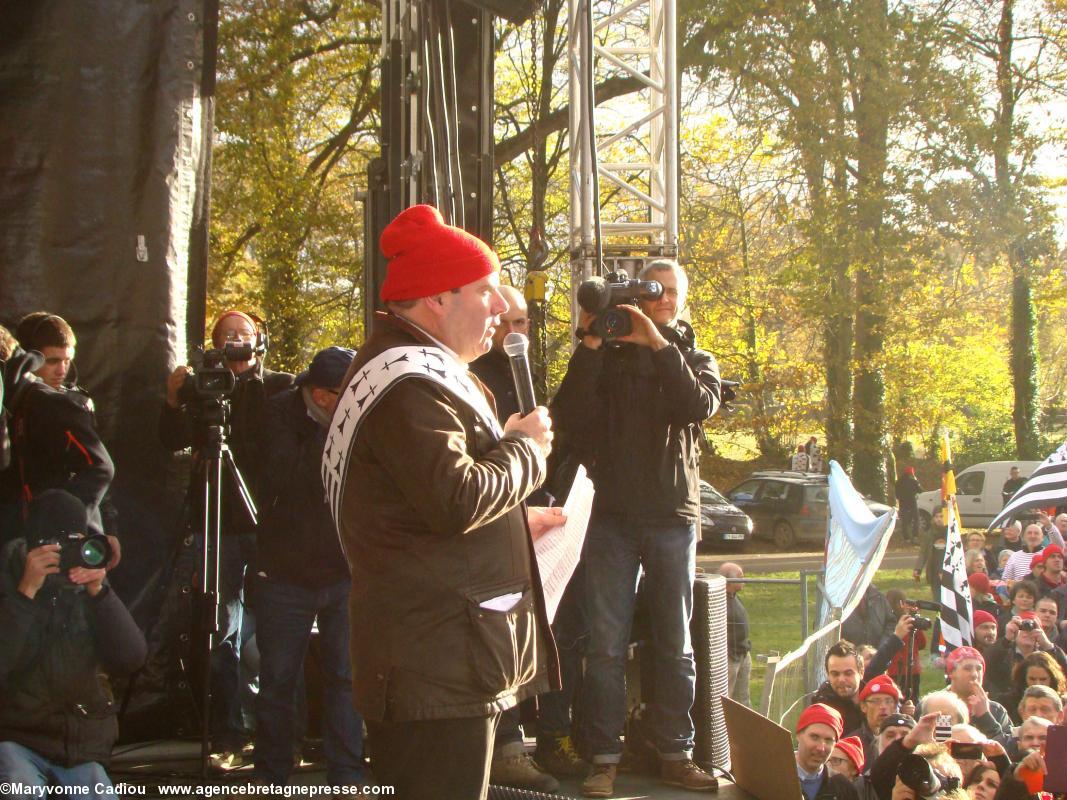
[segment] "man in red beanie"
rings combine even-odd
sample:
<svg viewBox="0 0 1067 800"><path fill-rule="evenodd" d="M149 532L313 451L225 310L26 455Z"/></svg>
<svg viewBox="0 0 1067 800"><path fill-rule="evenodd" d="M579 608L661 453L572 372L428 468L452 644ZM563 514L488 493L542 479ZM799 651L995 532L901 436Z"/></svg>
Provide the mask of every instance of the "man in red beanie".
<svg viewBox="0 0 1067 800"><path fill-rule="evenodd" d="M1010 735L1011 721L1006 709L999 703L990 698L983 686L983 678L986 668L985 659L977 649L969 646L955 648L945 658L945 668L949 683L948 690L955 694L967 705L970 715L970 723L989 738Z"/></svg>
<svg viewBox="0 0 1067 800"><path fill-rule="evenodd" d="M1039 598L1053 594L1058 589L1067 585L1067 575L1064 571L1064 552L1063 547L1057 544L1048 544L1041 552L1041 562L1044 566L1039 576L1034 576L1034 581L1039 589Z"/></svg>
<svg viewBox="0 0 1067 800"><path fill-rule="evenodd" d="M377 780L406 800L478 800L486 796L494 735L499 715L526 697L558 687L558 669L533 550L533 539L564 520L558 511L527 509L523 501L543 482L553 433L545 407L498 424L492 400L466 366L487 351L506 304L499 291L498 257L472 234L444 223L438 210L426 205L406 209L384 229L380 244L390 263L381 294L389 311L375 315L374 327L345 378L323 453L323 482L351 573L350 618L354 701L367 723L372 770Z"/></svg>
<svg viewBox="0 0 1067 800"><path fill-rule="evenodd" d="M859 693L860 709L864 715L864 721L858 730L850 732L850 736L855 736L862 744L866 758L872 761L876 754L876 741L882 722L891 715L898 712L903 698L902 692L890 676L884 674L872 678L867 682Z"/></svg>
<svg viewBox="0 0 1067 800"><path fill-rule="evenodd" d="M899 510L898 529L904 542L913 542L918 540L918 515L917 496L923 490L915 475L915 467L904 467L894 486Z"/></svg>
<svg viewBox="0 0 1067 800"><path fill-rule="evenodd" d="M803 793L807 800L857 800L858 795L850 780L843 775L832 774L826 765L843 731L842 716L834 709L822 703L817 703L808 707L801 713L796 726L797 744L796 759L797 771Z"/></svg>

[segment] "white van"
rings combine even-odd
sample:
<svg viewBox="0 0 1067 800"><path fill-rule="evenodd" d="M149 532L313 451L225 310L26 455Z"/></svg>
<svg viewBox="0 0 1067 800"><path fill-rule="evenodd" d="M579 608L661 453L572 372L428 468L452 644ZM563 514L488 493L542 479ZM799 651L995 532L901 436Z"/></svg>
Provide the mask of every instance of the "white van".
<svg viewBox="0 0 1067 800"><path fill-rule="evenodd" d="M1011 466L1019 467L1021 477L1028 478L1032 471L1040 465L1041 461L995 461L978 463L963 470L956 474L957 504L959 508L963 527L986 528L1004 506L1002 489L1009 476ZM941 504L940 489L921 493L917 497L921 530L927 530L933 513Z"/></svg>

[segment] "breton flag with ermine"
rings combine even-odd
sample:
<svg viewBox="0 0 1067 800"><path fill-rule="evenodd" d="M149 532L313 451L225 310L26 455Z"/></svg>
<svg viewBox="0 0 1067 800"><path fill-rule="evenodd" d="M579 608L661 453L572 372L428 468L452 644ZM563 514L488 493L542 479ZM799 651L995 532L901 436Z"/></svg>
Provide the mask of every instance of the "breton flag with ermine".
<svg viewBox="0 0 1067 800"><path fill-rule="evenodd" d="M1001 526L1018 512L1029 509L1057 506L1067 503L1067 441L1039 465L1033 472L1027 481L1016 492L989 526L989 530Z"/></svg>
<svg viewBox="0 0 1067 800"><path fill-rule="evenodd" d="M942 457L944 472L942 483L942 493L945 504L946 542L944 558L939 576L940 596L940 624L941 648L943 656L959 647L971 645L973 640L972 623L973 615L972 600L967 581L960 521L955 495L955 482L947 434L943 440Z"/></svg>

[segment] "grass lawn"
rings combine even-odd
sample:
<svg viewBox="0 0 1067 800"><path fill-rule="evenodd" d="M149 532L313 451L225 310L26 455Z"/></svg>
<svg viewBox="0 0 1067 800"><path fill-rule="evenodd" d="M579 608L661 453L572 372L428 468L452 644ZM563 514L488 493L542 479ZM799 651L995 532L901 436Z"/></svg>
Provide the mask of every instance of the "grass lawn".
<svg viewBox="0 0 1067 800"><path fill-rule="evenodd" d="M746 584L740 596L748 612L753 653L753 667L750 691L753 708L759 709L762 697L765 667L766 655L784 655L798 646L802 640L800 628L800 585L766 584ZM904 589L912 597L929 600L929 590L925 580L920 586L914 583L910 570L882 570L877 573L874 583L883 593L892 588ZM923 656L926 663L922 676L921 689L923 693L944 687L944 676L941 670L929 665L930 658L928 652ZM817 595L815 576L809 578L809 631L816 618L815 602ZM784 578L797 579L798 572L748 573L747 578Z"/></svg>

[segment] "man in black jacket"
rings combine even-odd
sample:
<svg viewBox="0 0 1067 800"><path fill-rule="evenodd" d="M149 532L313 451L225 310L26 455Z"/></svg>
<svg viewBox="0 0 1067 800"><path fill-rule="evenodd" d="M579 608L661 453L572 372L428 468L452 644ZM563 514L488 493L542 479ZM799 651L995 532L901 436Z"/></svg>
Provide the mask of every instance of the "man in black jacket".
<svg viewBox="0 0 1067 800"><path fill-rule="evenodd" d="M89 512L89 533L104 532L100 508L114 475L114 466L109 453L96 432L92 402L84 393L71 390L58 381L54 387L35 373L45 369L41 356L16 348L8 361L11 368L5 369L4 406L9 415L9 428L11 439L11 466L0 475L0 504L2 511L0 542L20 535L21 522L26 518L28 504L36 495L49 489L63 489L81 500ZM117 552L118 542L114 538L111 545Z"/></svg>
<svg viewBox="0 0 1067 800"><path fill-rule="evenodd" d="M899 529L905 542L917 542L919 527L917 497L923 490L916 477L914 467L909 466L903 468L895 484L894 488L899 510Z"/></svg>
<svg viewBox="0 0 1067 800"><path fill-rule="evenodd" d="M893 635L888 636L864 668L863 661L854 645L846 640L840 640L829 648L824 658L824 667L828 677L811 696L811 703L821 703L835 709L842 717L845 731L851 732L860 729L866 717L860 707L859 695L869 680L884 673L895 655L903 649L908 635L915 627L910 615L902 615L897 621Z"/></svg>
<svg viewBox="0 0 1067 800"><path fill-rule="evenodd" d="M576 446L597 490L583 554L590 632L583 696L583 719L594 766L582 789L587 796L607 797L612 795L626 712L623 673L639 569L644 567L654 651L656 697L647 716L652 743L660 753L664 781L693 789L707 789L715 782L690 759L694 729L689 712L695 696L695 668L689 632L695 569L696 523L699 515L698 448L702 423L714 414L721 401L721 383L715 358L696 347L693 328L677 317L684 307L688 279L675 261L654 261L643 270L640 278L659 281L665 289L658 300L641 301L641 307L619 306L631 317L633 333L607 343L590 330L595 319L583 311L577 347L553 405L553 418L561 434Z"/></svg>
<svg viewBox="0 0 1067 800"><path fill-rule="evenodd" d="M222 501L222 536L219 573L219 630L212 642L212 724L216 767L240 766L242 746L247 738L240 703L240 647L253 623L242 606L241 597L247 567L255 562L255 527L246 512L233 480L226 478ZM216 321L211 334L212 346L227 353L226 366L235 376L235 386L230 396L230 445L234 461L258 503L259 494L256 482L263 456L261 446L267 399L291 386L294 376L265 369L261 359L266 351L265 336L260 323L242 311L226 311ZM179 365L168 378L166 396L159 423L159 435L164 446L173 451L194 447L194 465L190 487L193 520L201 520L203 462L197 449L204 444L198 418L198 402L190 402L181 390L192 368Z"/></svg>
<svg viewBox="0 0 1067 800"><path fill-rule="evenodd" d="M520 411L509 359L503 349L504 338L511 333L527 334L529 329L529 321L526 301L521 292L511 286L500 285L500 294L508 304L508 310L501 315L500 326L494 331L491 350L470 364L470 369L486 386L494 396L498 418L504 421Z"/></svg>
<svg viewBox="0 0 1067 800"><path fill-rule="evenodd" d="M324 744L327 763L327 783L333 786L354 786L362 783L362 720L352 706L348 619L349 573L325 499L320 476L320 464L327 428L346 372L355 354L352 350L332 346L316 354L307 371L298 376L294 386L269 400L264 431L265 458L260 479L262 512L258 529L259 571L256 596L257 638L260 655L260 690L257 698L256 777L264 783L286 785L293 765L294 694L314 623L318 619L323 689Z"/></svg>
<svg viewBox="0 0 1067 800"><path fill-rule="evenodd" d="M0 684L0 780L13 797L56 786L88 788L88 797L105 797L112 785L105 771L118 730L114 702L106 678L132 673L144 663L146 642L121 601L104 582L105 570L73 567L61 572L60 545L49 541L63 534L84 534L89 517L81 500L60 489L44 491L31 503L25 537L9 542L0 555Z"/></svg>

